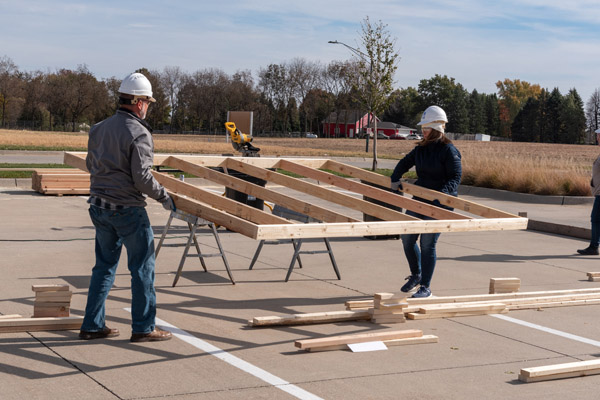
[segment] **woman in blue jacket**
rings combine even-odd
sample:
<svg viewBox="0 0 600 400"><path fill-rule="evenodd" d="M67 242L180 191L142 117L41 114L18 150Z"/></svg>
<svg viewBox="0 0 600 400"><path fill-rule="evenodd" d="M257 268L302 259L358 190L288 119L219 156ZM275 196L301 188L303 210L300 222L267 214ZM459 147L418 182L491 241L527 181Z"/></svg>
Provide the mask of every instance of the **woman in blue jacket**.
<svg viewBox="0 0 600 400"><path fill-rule="evenodd" d="M445 125L448 121L444 110L437 106L430 106L424 111L420 123L423 135L423 140L397 164L391 177L391 189L396 190L402 189L400 178L414 166L418 177L415 184L432 190L441 192L448 195L457 196L457 190L460 183L462 171L460 153L448 138L444 135ZM436 243L441 233L403 234L402 241L405 255L412 274L406 278L408 282L401 288L401 292L409 292L419 285L419 290L411 297L431 297L430 285L436 262ZM451 208L441 205L438 200L430 201L417 197L413 199L451 210ZM408 210L406 214L425 220L430 218ZM416 241L420 238L420 248Z"/></svg>

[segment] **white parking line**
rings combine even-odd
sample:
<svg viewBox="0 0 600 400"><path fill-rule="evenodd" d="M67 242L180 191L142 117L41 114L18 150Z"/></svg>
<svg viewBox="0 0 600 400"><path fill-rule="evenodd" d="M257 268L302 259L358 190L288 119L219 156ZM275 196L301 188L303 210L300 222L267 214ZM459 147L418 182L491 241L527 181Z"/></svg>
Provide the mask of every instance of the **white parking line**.
<svg viewBox="0 0 600 400"><path fill-rule="evenodd" d="M595 346L600 348L600 342L595 340L590 339L564 332L550 328L535 324L499 314L491 314L491 316L500 319L517 324L549 333L559 336L577 341Z"/></svg>
<svg viewBox="0 0 600 400"><path fill-rule="evenodd" d="M163 320L156 318L156 323L162 327L170 331L174 336L191 345L209 354L214 356L239 369L254 376L295 397L302 400L323 400L323 399L266 371L247 362L203 340L198 338L183 330ZM131 308L125 308L129 313Z"/></svg>

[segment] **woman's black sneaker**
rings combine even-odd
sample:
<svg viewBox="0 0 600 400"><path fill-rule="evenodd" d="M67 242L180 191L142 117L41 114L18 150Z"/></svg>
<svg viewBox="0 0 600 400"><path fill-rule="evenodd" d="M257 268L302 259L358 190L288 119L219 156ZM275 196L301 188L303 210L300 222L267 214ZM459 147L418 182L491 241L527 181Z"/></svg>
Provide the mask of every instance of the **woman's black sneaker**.
<svg viewBox="0 0 600 400"><path fill-rule="evenodd" d="M582 255L600 255L599 248L594 246L590 246L584 249L577 250L578 253Z"/></svg>
<svg viewBox="0 0 600 400"><path fill-rule="evenodd" d="M424 298L432 296L431 290L427 287L425 286L421 286L417 292L412 295L412 298Z"/></svg>
<svg viewBox="0 0 600 400"><path fill-rule="evenodd" d="M420 282L422 277L414 275L411 275L405 278L405 279L409 280L402 286L401 291L404 292L408 292L415 288Z"/></svg>

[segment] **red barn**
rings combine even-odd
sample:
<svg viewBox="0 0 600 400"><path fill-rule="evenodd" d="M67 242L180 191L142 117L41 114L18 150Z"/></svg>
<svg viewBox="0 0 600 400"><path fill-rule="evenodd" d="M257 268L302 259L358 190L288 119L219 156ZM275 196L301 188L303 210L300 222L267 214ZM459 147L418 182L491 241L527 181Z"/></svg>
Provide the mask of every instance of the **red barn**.
<svg viewBox="0 0 600 400"><path fill-rule="evenodd" d="M369 118L369 113L364 113L357 110L342 110L339 112L332 112L326 119L321 122L321 127L320 131L323 137L348 137L350 138L360 136L360 133L365 131L367 127L372 120L373 117Z"/></svg>

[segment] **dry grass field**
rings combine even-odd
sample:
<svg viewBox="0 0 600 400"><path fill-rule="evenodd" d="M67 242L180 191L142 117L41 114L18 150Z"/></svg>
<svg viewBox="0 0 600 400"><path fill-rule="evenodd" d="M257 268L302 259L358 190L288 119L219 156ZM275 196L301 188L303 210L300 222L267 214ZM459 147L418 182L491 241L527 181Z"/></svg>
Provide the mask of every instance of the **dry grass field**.
<svg viewBox="0 0 600 400"><path fill-rule="evenodd" d="M589 183L592 163L598 157L600 148L594 146L499 142L454 141L463 158L463 183L466 184L534 194L583 196L590 195ZM262 156L359 157L371 156L365 152L365 140L352 139L262 138L258 135L252 144L261 148ZM0 130L0 149L70 150L85 150L87 143L87 133L44 132ZM156 153L184 153L215 154L234 153L231 144L227 143L224 136L154 135ZM378 154L380 158L399 159L417 144L413 141L378 140Z"/></svg>

